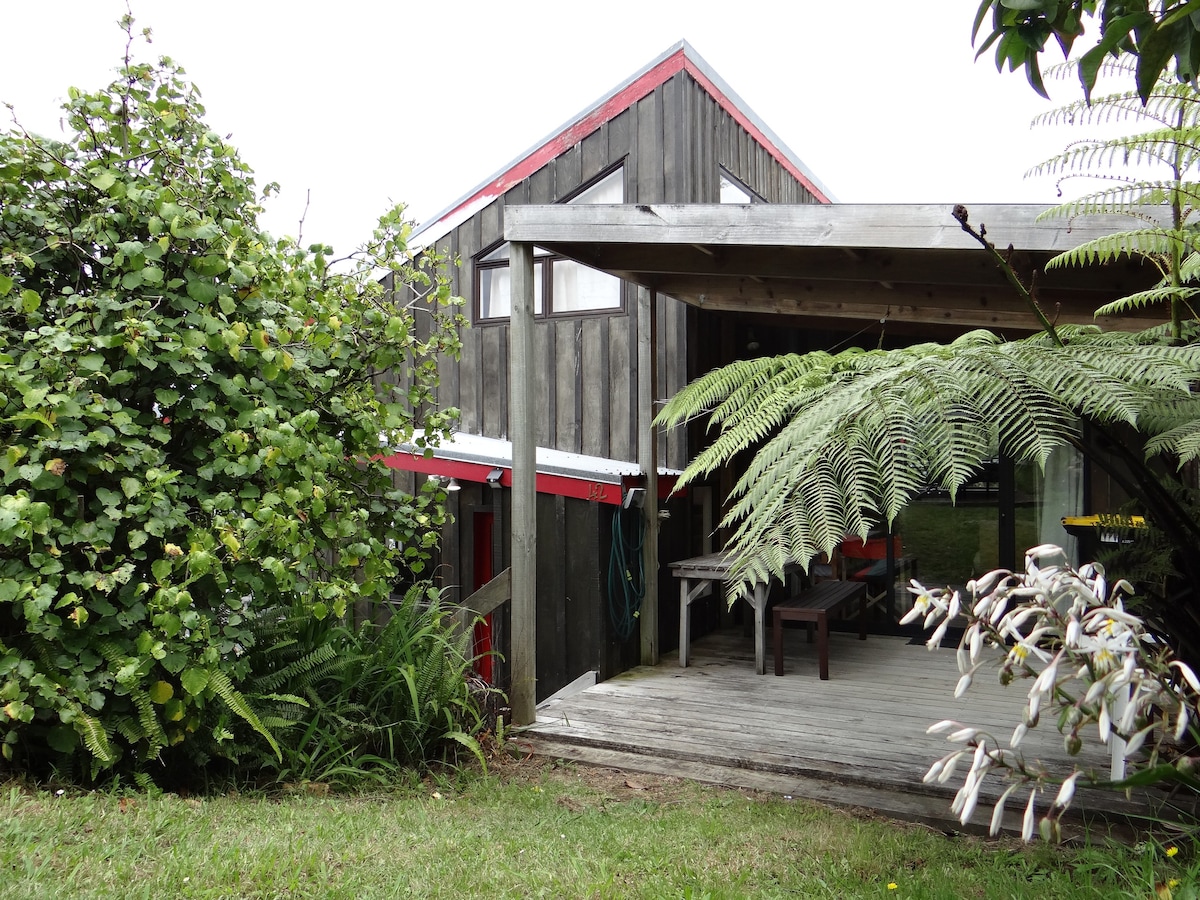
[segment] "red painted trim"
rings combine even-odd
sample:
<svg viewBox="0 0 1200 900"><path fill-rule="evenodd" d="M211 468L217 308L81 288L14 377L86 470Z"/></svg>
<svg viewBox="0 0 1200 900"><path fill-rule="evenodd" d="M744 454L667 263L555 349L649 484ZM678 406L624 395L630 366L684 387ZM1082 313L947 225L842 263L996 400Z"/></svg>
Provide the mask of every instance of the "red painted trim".
<svg viewBox="0 0 1200 900"><path fill-rule="evenodd" d="M791 174L822 203L831 203L830 199L722 92L702 73L681 48L532 152L503 173L430 224L432 227L484 199L493 200L581 141L598 128L629 108L680 71L686 71L744 128Z"/></svg>
<svg viewBox="0 0 1200 900"><path fill-rule="evenodd" d="M487 477L495 467L502 470L499 482L503 487L512 487L512 469L507 466L494 466L435 457L431 458L410 454L400 453L380 458L389 468L486 484ZM536 476L536 492L616 505L622 502L623 485L590 480L583 478L539 472ZM660 499L666 499L674 486L675 477L661 475L658 480ZM636 486L642 482L640 477L625 480L627 486Z"/></svg>
<svg viewBox="0 0 1200 900"><path fill-rule="evenodd" d="M382 461L390 468L430 475L434 475L481 483L485 483L489 474L496 466L445 459L436 457L430 458L412 454L400 453L382 457ZM503 487L511 487L511 468L501 466L502 472L500 483Z"/></svg>

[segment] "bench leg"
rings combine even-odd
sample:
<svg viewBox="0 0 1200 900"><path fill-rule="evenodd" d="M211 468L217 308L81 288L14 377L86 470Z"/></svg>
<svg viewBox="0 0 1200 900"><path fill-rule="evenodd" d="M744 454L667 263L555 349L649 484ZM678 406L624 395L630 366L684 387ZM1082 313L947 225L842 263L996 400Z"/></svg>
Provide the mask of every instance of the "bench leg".
<svg viewBox="0 0 1200 900"><path fill-rule="evenodd" d="M826 613L822 611L818 614L817 621L819 665L819 676L821 680L829 680L828 664L829 646L828 624Z"/></svg>
<svg viewBox="0 0 1200 900"><path fill-rule="evenodd" d="M784 673L783 656L783 624L781 610L775 609L773 616L773 640L774 674L781 677Z"/></svg>
<svg viewBox="0 0 1200 900"><path fill-rule="evenodd" d="M866 593L864 590L860 600L859 621L860 627L859 640L867 640L867 613L868 607Z"/></svg>

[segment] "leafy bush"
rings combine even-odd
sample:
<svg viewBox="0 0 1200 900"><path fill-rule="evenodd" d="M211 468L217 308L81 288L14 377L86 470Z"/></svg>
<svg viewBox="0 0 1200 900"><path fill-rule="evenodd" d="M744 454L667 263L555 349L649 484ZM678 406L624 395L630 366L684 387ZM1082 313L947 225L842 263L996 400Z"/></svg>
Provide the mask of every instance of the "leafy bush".
<svg viewBox="0 0 1200 900"><path fill-rule="evenodd" d="M451 427L458 411L436 407L437 358L457 355L459 314L435 255L412 256L404 243L411 229L399 207L383 217L371 243L331 270L331 248L273 239L258 229L259 198L250 171L227 142L204 126L198 93L169 58L150 66L127 59L114 83L92 94L72 88L63 110L73 136L63 143L16 131L0 134L0 730L3 757L27 768L84 762L92 777L107 766L143 767L169 745L222 748L233 745L232 723L245 723L276 756L282 751L243 695L256 620L265 609L297 607L316 620L343 616L353 604L382 601L400 573L420 573L436 543L444 495L426 484L415 497L397 489L378 457L380 446L411 439L417 426L432 444ZM398 305L379 281L381 276L409 299Z"/></svg>

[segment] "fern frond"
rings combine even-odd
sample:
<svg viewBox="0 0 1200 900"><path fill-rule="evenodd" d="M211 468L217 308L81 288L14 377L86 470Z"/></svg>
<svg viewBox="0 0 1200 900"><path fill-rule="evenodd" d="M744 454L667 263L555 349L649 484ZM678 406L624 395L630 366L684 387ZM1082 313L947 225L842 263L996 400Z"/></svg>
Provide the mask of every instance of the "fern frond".
<svg viewBox="0 0 1200 900"><path fill-rule="evenodd" d="M1168 256L1174 249L1183 254L1200 252L1200 235L1188 230L1178 230L1161 227L1149 227L1141 229L1113 233L1081 244L1054 257L1045 264L1047 270L1070 265L1078 266L1109 263L1122 257L1138 256L1148 258Z"/></svg>
<svg viewBox="0 0 1200 900"><path fill-rule="evenodd" d="M1200 457L1200 416L1158 435L1148 442L1146 448L1148 455L1168 455L1177 458L1179 468Z"/></svg>
<svg viewBox="0 0 1200 900"><path fill-rule="evenodd" d="M265 727L247 700L235 687L226 673L219 669L214 668L209 670L208 686L225 704L230 711L244 721L267 741L278 759L282 762L282 753L276 740L269 730Z"/></svg>
<svg viewBox="0 0 1200 900"><path fill-rule="evenodd" d="M269 693L287 685L295 689L301 689L317 682L328 675L341 664L337 657L337 647L332 643L325 643L280 669L257 677L253 680L252 693Z"/></svg>
<svg viewBox="0 0 1200 900"><path fill-rule="evenodd" d="M1138 180L1132 182L1115 184L1047 209L1038 215L1038 221L1057 218L1075 219L1084 216L1124 215L1133 217L1151 224L1165 225L1168 220L1168 206L1177 199L1181 207L1189 207L1200 203L1200 183Z"/></svg>
<svg viewBox="0 0 1200 900"><path fill-rule="evenodd" d="M136 688L130 691L130 696L133 701L138 713L138 719L141 729L141 737L147 742L146 759L156 759L162 749L167 746L168 741L149 695L146 691Z"/></svg>
<svg viewBox="0 0 1200 900"><path fill-rule="evenodd" d="M107 734L99 720L86 713L79 707L75 721L75 728L85 746L97 762L103 766L110 766L117 760Z"/></svg>
<svg viewBox="0 0 1200 900"><path fill-rule="evenodd" d="M705 412L687 404L703 401L712 411L736 393L749 407L772 410L768 428L757 418L733 415L709 426L718 429L714 442L685 469L680 483L698 480L748 450L754 451L733 488L723 526L733 528L734 596L748 589L749 580L780 574L791 561L806 565L819 553L831 551L846 533L865 535L871 526L888 522L923 489L936 485L955 495L999 451L1019 462L1043 464L1055 447L1077 442L1079 418L1144 426L1153 415L1170 426L1169 405L1193 400L1192 387L1200 378L1200 347L1166 345L1162 328L1145 334L1102 333L1093 328L1063 328L1064 347L1057 347L1044 335L1007 344L991 335L969 334L949 347L929 346L822 357L805 365L785 356L769 366L731 366L706 375L670 401L659 419L682 422ZM749 388L736 380L743 372L755 380Z"/></svg>
<svg viewBox="0 0 1200 900"><path fill-rule="evenodd" d="M1095 310L1095 316L1100 317L1122 314L1154 304L1171 302L1178 300L1186 301L1200 293L1200 287L1173 287L1167 286L1141 291L1118 299L1103 305Z"/></svg>

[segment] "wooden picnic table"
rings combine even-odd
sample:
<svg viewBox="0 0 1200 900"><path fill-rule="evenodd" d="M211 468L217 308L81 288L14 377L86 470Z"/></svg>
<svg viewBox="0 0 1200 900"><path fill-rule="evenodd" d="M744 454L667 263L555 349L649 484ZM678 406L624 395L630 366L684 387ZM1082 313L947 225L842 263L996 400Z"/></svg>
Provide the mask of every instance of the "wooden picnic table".
<svg viewBox="0 0 1200 900"><path fill-rule="evenodd" d="M723 552L719 552L678 561L669 564L675 575L680 581L679 664L684 667L688 666L690 634L690 608L693 601L715 589L721 589L722 596L734 561ZM765 611L770 586L764 582L754 583L751 592L744 597L754 610L754 635L756 670L758 674L766 674L766 660ZM799 565L789 565L784 574L791 574L799 570Z"/></svg>

